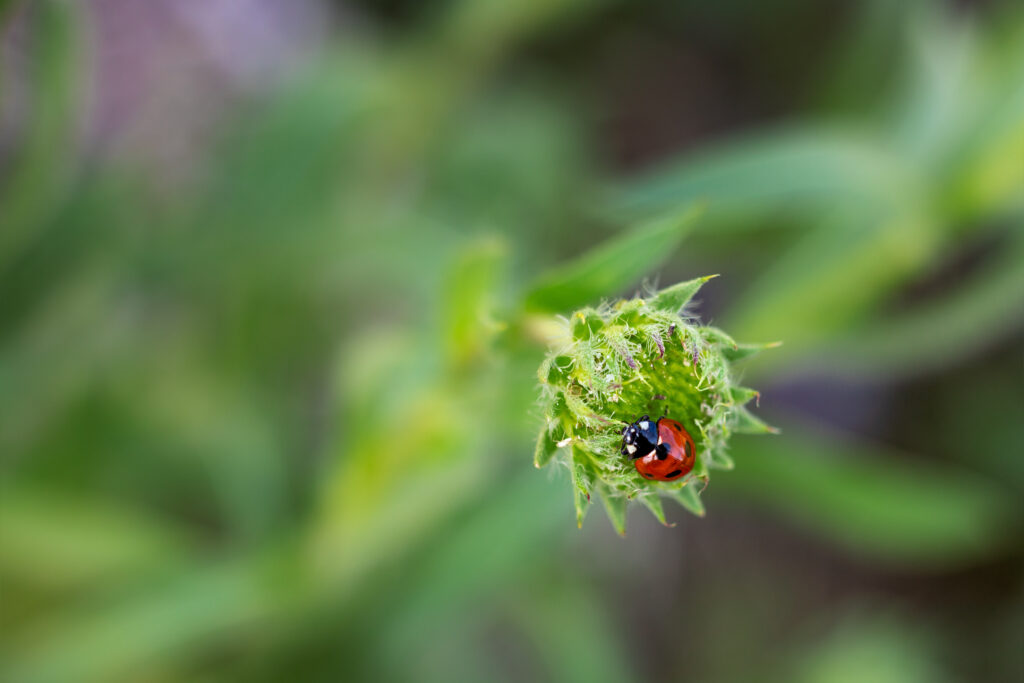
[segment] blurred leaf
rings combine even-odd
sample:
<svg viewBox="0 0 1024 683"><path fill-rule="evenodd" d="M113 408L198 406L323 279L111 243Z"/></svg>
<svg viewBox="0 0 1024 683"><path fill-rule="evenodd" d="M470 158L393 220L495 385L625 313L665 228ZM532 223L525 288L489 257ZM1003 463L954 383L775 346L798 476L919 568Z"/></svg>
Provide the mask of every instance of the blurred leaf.
<svg viewBox="0 0 1024 683"><path fill-rule="evenodd" d="M707 202L713 226L720 213L741 213L753 217L736 227L746 230L759 230L769 225L762 217L771 209L812 209L816 211L835 206L836 202L898 203L913 181L901 162L880 144L865 136L837 130L808 128L768 132L728 142L687 156L684 161L634 179L614 195L609 207L614 214L634 219L652 215L694 201Z"/></svg>
<svg viewBox="0 0 1024 683"><path fill-rule="evenodd" d="M613 526L620 536L625 536L628 501L625 497L621 496L610 495L605 486L599 483L597 488L609 518Z"/></svg>
<svg viewBox="0 0 1024 683"><path fill-rule="evenodd" d="M446 52L451 51L459 62L486 62L521 39L549 28L570 17L584 15L589 9L602 4L603 0L528 0L514 3L472 0L463 0L450 4L450 11L445 18L442 34L434 38L447 44Z"/></svg>
<svg viewBox="0 0 1024 683"><path fill-rule="evenodd" d="M474 614L482 607L499 608L509 592L544 580L535 576L550 562L557 567L557 547L565 542L565 534L572 530L564 524L567 503L562 496L552 495L550 481L530 471L502 480L500 486L486 492L483 498L468 505L424 545L423 557L416 559L417 572L407 573L397 584L387 583L382 587L386 595L372 596L367 607L372 619L379 619L381 628L370 656L375 662L386 662L385 669L401 680L420 679L418 661L443 637L427 639L422 637L438 624L456 621L465 613ZM559 468L555 470L560 484L566 474ZM502 542L494 545L495 533L501 531Z"/></svg>
<svg viewBox="0 0 1024 683"><path fill-rule="evenodd" d="M1019 162L1024 153L1024 66L1019 66L1005 81L994 84L991 95L991 105L985 109L986 116L975 125L950 166L956 174L954 185L943 199L944 206L950 214L972 218L1009 207L1019 209L1024 205L1024 170ZM1024 57L1018 57L1019 64L1024 65Z"/></svg>
<svg viewBox="0 0 1024 683"><path fill-rule="evenodd" d="M602 299L619 293L664 262L672 253L696 221L701 211L699 207L691 204L683 210L675 211L670 215L629 230L590 251L571 263L560 266L540 278L532 287L525 298L525 306L531 310L566 312L572 309L595 304Z"/></svg>
<svg viewBox="0 0 1024 683"><path fill-rule="evenodd" d="M944 297L930 301L895 318L852 333L845 340L831 344L821 359L805 358L800 362L806 367L820 367L823 372L861 376L865 373L886 377L934 371L980 350L1024 324L1024 240L1017 238L1001 251L995 262L985 267L982 272Z"/></svg>
<svg viewBox="0 0 1024 683"><path fill-rule="evenodd" d="M940 235L928 217L918 214L894 215L875 206L863 211L840 212L801 239L771 265L732 311L729 327L741 338L785 338L785 347L765 362L781 362L782 358L800 353L810 344L827 337L860 318L886 293L902 283L933 257Z"/></svg>
<svg viewBox="0 0 1024 683"><path fill-rule="evenodd" d="M163 671L172 662L181 662L181 653L210 648L233 630L281 613L303 589L280 556L270 554L265 557L250 557L217 565L191 568L148 588L146 593L117 596L66 612L48 622L42 632L35 631L17 642L0 668L0 673L5 679L28 683L47 683L61 681L84 683L130 680L143 673Z"/></svg>
<svg viewBox="0 0 1024 683"><path fill-rule="evenodd" d="M538 652L552 680L570 683L617 683L623 681L637 680L627 665L629 659L618 626L603 609L604 601L573 573L552 586L544 586L531 589L519 599L510 602L509 608Z"/></svg>
<svg viewBox="0 0 1024 683"><path fill-rule="evenodd" d="M975 67L967 76L973 89L968 98L964 96L969 86L963 83L959 84L957 97L969 103L972 116L948 142L951 148L945 161L947 185L938 199L944 213L966 223L993 213L1024 209L1024 169L1019 161L1024 152L1024 18L1017 12L994 15L991 22L998 25L998 31L991 31L1000 38L983 43L977 41Z"/></svg>
<svg viewBox="0 0 1024 683"><path fill-rule="evenodd" d="M62 0L43 0L32 5L30 13L35 34L32 38L32 84L31 115L27 117L29 128L20 135L21 145L0 188L0 204L5 208L0 215L0 270L13 261L63 197L76 157L74 153L76 100L78 93L81 60L78 39L78 4Z"/></svg>
<svg viewBox="0 0 1024 683"><path fill-rule="evenodd" d="M930 168L947 154L949 143L958 139L975 103L981 99L981 91L975 70L976 48L974 31L967 22L959 21L949 9L941 5L929 2L906 14L906 36L908 73L898 89L893 118L889 123L892 148L897 154L924 168Z"/></svg>
<svg viewBox="0 0 1024 683"><path fill-rule="evenodd" d="M185 535L138 512L115 507L108 501L71 499L66 492L31 491L24 487L19 490L5 492L0 498L0 573L9 578L14 576L19 583L55 590L99 584L117 585L131 575L180 564L188 549Z"/></svg>
<svg viewBox="0 0 1024 683"><path fill-rule="evenodd" d="M865 110L868 115L874 114L880 103L879 92L887 94L896 84L896 78L902 74L893 67L904 59L906 33L919 7L931 0L911 0L895 3L884 0L868 0L851 9L851 16L831 55L823 55L826 66L812 96L821 101L832 111L844 116Z"/></svg>
<svg viewBox="0 0 1024 683"><path fill-rule="evenodd" d="M105 325L97 325L96 320L107 307L116 278L115 274L103 269L88 268L82 277L55 280L53 293L33 309L26 323L9 329L0 350L0 384L7 390L0 393L0 416L6 425L0 432L0 460L13 457L29 445L45 436L47 426L80 395L97 368L108 367L122 357L129 320L111 316ZM75 339L74 353L68 353L67 339Z"/></svg>
<svg viewBox="0 0 1024 683"><path fill-rule="evenodd" d="M462 440L470 435L458 435L450 446L425 444L412 451L420 462L406 473L399 486L372 457L380 451L375 442L342 451L346 458L325 489L317 519L311 524L309 557L315 578L321 585L347 597L373 571L399 555L422 534L426 534L449 516L485 480L488 461L467 456L483 451L481 444ZM406 458L410 452L404 451L397 454Z"/></svg>
<svg viewBox="0 0 1024 683"><path fill-rule="evenodd" d="M850 550L882 562L910 567L920 571L944 570L983 558L1011 539L1012 531L1009 500L996 484L980 478L950 462L910 461L873 443L861 441L849 435L802 426L773 439L735 439L732 452L739 465L728 477L719 477L719 488L768 506Z"/></svg>
<svg viewBox="0 0 1024 683"><path fill-rule="evenodd" d="M443 325L445 330L447 354L451 362L457 367L464 367L478 359L484 354L490 337L496 330L499 323L494 319L495 289L506 250L503 244L495 239L484 239L475 244L464 247L458 255L456 264L450 269L444 293Z"/></svg>
<svg viewBox="0 0 1024 683"><path fill-rule="evenodd" d="M939 665L934 651L939 646L916 620L895 614L887 614L887 607L881 606L875 614L846 613L824 636L819 635L801 643L791 655L798 674L790 679L802 683L858 683L869 679L874 683L941 683L950 679Z"/></svg>

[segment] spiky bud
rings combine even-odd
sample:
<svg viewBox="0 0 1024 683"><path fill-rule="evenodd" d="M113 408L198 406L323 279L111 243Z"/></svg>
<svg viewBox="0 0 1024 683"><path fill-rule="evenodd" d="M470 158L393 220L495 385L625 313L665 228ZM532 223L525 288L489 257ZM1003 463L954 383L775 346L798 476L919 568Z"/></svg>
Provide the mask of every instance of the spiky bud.
<svg viewBox="0 0 1024 683"><path fill-rule="evenodd" d="M593 491L602 498L612 523L620 533L624 533L627 503L637 499L665 524L661 497L672 498L696 515L705 514L698 490L707 483L711 469L731 469L733 464L727 453L728 438L735 433L770 433L776 431L750 413L744 405L758 396L756 391L735 385L730 363L770 345L739 345L717 328L699 326L685 311L686 304L711 276L684 282L646 296L579 310L564 322L563 333L538 370L545 422L537 441L534 464L539 468L554 460L567 466L571 473L578 521L581 525ZM620 453L622 428L646 414L656 418L664 415L682 423L697 443L697 461L691 473L679 481L665 482L650 481L640 476L631 460Z"/></svg>

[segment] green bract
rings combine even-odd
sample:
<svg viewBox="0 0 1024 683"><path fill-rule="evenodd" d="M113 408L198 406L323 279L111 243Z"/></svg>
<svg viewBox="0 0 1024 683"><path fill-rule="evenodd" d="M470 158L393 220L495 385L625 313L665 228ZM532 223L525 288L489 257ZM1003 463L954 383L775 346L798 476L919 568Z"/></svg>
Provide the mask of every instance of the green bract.
<svg viewBox="0 0 1024 683"><path fill-rule="evenodd" d="M727 441L732 433L770 433L776 431L751 414L744 405L759 394L734 383L730 363L771 345L739 345L717 328L700 326L682 310L709 276L678 284L648 296L576 311L565 323L564 333L538 370L545 420L534 455L537 468L555 460L570 467L578 521L581 525L593 490L599 494L617 531L624 534L627 502L637 498L664 524L661 496L672 498L697 515L705 513L697 489L707 482L710 469L731 469L733 464L727 453ZM664 415L681 422L695 440L698 460L692 472L680 481L668 482L647 481L638 474L632 461L620 453L622 428L646 413L655 419Z"/></svg>

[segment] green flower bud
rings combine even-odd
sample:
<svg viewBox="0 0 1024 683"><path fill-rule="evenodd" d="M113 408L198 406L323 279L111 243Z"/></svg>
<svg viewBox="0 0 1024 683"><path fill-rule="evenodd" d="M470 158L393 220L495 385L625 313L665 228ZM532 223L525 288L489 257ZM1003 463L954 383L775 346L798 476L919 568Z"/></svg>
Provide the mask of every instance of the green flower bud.
<svg viewBox="0 0 1024 683"><path fill-rule="evenodd" d="M637 499L665 524L660 497L670 497L698 516L705 514L698 492L707 482L712 469L731 469L733 465L727 453L727 442L733 433L770 433L776 431L751 414L745 406L759 393L735 384L729 363L772 345L739 345L719 329L699 326L684 311L686 305L709 276L681 283L648 296L576 311L566 322L564 333L538 370L545 422L537 441L535 464L539 468L554 460L568 466L571 473L578 521L581 525L593 492L598 492L617 531L624 533L628 500ZM694 469L684 478L668 483L641 478L632 460L621 453L623 429L643 415L671 418L681 423L695 440L697 454Z"/></svg>

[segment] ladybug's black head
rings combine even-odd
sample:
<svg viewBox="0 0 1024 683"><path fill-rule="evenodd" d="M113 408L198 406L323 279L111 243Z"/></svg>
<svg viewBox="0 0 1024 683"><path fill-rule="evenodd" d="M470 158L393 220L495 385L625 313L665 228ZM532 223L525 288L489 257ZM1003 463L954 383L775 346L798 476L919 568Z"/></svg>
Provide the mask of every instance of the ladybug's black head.
<svg viewBox="0 0 1024 683"><path fill-rule="evenodd" d="M657 424L646 415L635 422L627 426L623 433L623 445L620 453L634 459L643 457L656 448L658 441Z"/></svg>

